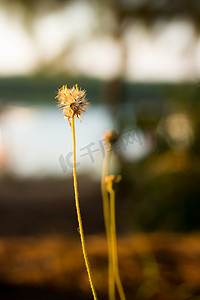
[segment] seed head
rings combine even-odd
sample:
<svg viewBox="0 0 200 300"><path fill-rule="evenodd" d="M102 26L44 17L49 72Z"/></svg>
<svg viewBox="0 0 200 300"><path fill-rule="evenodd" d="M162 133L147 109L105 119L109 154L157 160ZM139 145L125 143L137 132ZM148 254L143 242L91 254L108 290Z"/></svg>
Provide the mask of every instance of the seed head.
<svg viewBox="0 0 200 300"><path fill-rule="evenodd" d="M85 112L89 104L87 101L86 96L86 91L84 90L79 89L77 84L71 88L68 88L67 85L63 85L58 91L58 93L56 97L58 101L58 106L61 110L64 116L64 117L68 118L68 120L71 127L71 118L75 116L81 120L80 118L81 114Z"/></svg>

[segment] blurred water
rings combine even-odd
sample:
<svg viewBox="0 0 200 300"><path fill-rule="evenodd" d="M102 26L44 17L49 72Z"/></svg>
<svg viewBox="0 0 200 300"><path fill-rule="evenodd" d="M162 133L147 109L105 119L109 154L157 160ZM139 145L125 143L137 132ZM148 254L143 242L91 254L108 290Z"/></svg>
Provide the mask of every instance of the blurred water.
<svg viewBox="0 0 200 300"><path fill-rule="evenodd" d="M6 155L6 168L7 172L20 177L67 176L72 173L72 165L71 160L72 142L71 129L66 118L65 120L56 107L46 105L44 106L6 106L0 118L0 123L2 135L2 146ZM76 119L77 152L78 172L86 172L98 175L101 169L102 163L105 153L105 149L102 140L103 135L106 130L116 129L110 113L106 107L100 106L90 107L87 113L83 115L82 122ZM126 152L127 159L134 157L138 157L145 154L146 149L148 148L143 139L142 143L135 143L133 148L127 145Z"/></svg>

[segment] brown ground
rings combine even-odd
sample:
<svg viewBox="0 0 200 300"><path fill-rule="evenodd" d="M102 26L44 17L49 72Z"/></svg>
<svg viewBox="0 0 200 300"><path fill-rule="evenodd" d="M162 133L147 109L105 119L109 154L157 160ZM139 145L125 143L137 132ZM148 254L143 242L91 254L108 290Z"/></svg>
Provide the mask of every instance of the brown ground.
<svg viewBox="0 0 200 300"><path fill-rule="evenodd" d="M71 238L65 238L62 236L44 236L42 237L5 237L0 239L0 299L4 300L45 299L52 300L50 299L59 300L64 299L77 300L92 299L88 283L87 276L81 252L80 242ZM128 300L137 299L181 300L190 299L195 300L200 299L200 234L181 235L163 234L152 234L146 235L138 234L119 238L118 245L120 272L126 295ZM89 256L97 291L100 299L107 299L107 248L105 239L101 236L91 236L86 239Z"/></svg>

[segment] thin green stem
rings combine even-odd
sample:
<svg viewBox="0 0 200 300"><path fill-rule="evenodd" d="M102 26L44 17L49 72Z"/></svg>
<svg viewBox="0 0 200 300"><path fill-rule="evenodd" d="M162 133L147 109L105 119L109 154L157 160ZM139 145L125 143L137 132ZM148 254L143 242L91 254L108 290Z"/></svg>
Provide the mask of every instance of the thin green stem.
<svg viewBox="0 0 200 300"><path fill-rule="evenodd" d="M115 213L115 192L113 188L112 188L110 192L110 233L111 243L113 262L113 270L117 287L119 294L121 300L126 300L125 294L123 289L119 273L118 260L117 247L116 232Z"/></svg>
<svg viewBox="0 0 200 300"><path fill-rule="evenodd" d="M108 246L108 288L109 300L115 300L115 285L113 269L113 261L111 245L110 232L110 217L109 213L110 213L109 203L109 199L106 187L105 178L108 175L110 162L111 153L111 149L109 149L106 153L106 155L103 166L101 182L101 188L103 203L104 222L105 224L106 234Z"/></svg>
<svg viewBox="0 0 200 300"><path fill-rule="evenodd" d="M74 116L72 118L72 126L73 146L73 170L74 184L75 200L77 215L78 220L80 237L81 241L82 249L83 254L88 275L89 281L94 299L95 300L97 300L97 297L96 292L94 286L93 280L90 267L88 256L87 254L83 228L81 216L79 203L78 196L77 180L76 169L76 148L75 135Z"/></svg>

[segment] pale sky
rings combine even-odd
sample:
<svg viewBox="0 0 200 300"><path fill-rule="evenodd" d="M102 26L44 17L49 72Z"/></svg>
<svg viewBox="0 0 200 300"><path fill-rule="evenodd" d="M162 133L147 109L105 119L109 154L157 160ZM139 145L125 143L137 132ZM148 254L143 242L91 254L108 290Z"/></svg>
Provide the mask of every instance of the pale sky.
<svg viewBox="0 0 200 300"><path fill-rule="evenodd" d="M75 2L63 10L40 16L35 22L32 29L32 36L27 32L23 26L20 19L15 16L14 18L2 11L0 13L0 35L1 39L0 56L0 76L24 75L29 74L42 62L48 63L61 53L66 45L68 50L62 61L62 67L74 74L80 74L105 79L110 79L117 75L120 69L120 65L121 53L119 44L108 34L104 31L100 36L100 33L94 35L94 33L100 26L97 16L97 12L86 3ZM124 74L126 79L131 80L171 81L190 80L197 79L200 74L200 41L196 40L194 29L191 24L183 21L175 21L168 24L160 23L153 27L151 33L140 23L136 22L126 32L124 39L124 44L127 50L127 59Z"/></svg>

